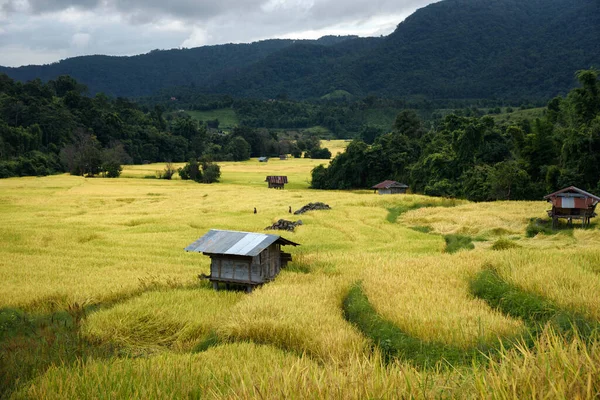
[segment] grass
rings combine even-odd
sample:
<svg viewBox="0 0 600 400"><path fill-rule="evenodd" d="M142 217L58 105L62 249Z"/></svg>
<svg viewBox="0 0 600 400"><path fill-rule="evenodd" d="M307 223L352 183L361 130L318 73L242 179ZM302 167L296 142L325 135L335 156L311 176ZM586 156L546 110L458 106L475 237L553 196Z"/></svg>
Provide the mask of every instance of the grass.
<svg viewBox="0 0 600 400"><path fill-rule="evenodd" d="M590 339L599 333L600 324L596 321L591 320L576 312L564 309L542 296L524 290L513 284L507 282L503 279L492 269L484 269L471 281L471 290L475 296L483 299L491 306L514 318L518 318L524 321L528 327L533 338L550 324L555 332L572 335L576 334L579 338Z"/></svg>
<svg viewBox="0 0 600 400"><path fill-rule="evenodd" d="M503 202L480 204L415 195L379 196L369 191L317 191L308 189L310 170L323 161L293 158L285 161L222 163L222 182L208 186L179 180L142 179L165 164L126 167L123 179L88 179L63 175L38 178L17 178L0 180L0 381L5 398L154 398L159 397L262 398L464 398L504 396L516 384L519 396L570 398L572 394L595 393L600 355L595 341L573 335L556 337L544 329L532 345L502 349L497 339L518 336L526 326L523 319L504 312L471 292L470 282L491 264L502 282L542 299L557 309L593 322L600 321L600 231L596 228L571 230L571 234L525 236L529 220L545 216L546 202ZM302 245L289 250L294 261L272 282L248 294L211 290L196 277L209 272L209 257L185 253L182 249L212 228L260 232L280 218L289 218L288 207L296 209L316 200L329 204L333 210L303 214L303 226L281 235ZM429 360L425 370L410 358L389 357L384 335L373 350L372 339L344 318L344 301L357 281L363 282L356 298L385 328L391 343L401 343L399 331L415 345L415 357ZM475 348L492 349L500 354L472 365L457 361L449 368L434 365L436 360L451 360L452 348L467 352ZM478 239L473 250L445 254L444 235L460 235ZM285 190L268 190L265 175L288 175L290 183ZM502 243L503 251L493 251L494 243ZM561 364L582 372L563 371ZM504 238L522 247L510 247Z"/></svg>
<svg viewBox="0 0 600 400"><path fill-rule="evenodd" d="M505 250L517 248L521 247L521 246L513 241L506 238L500 238L492 244L491 249L500 251L501 250Z"/></svg>
<svg viewBox="0 0 600 400"><path fill-rule="evenodd" d="M475 248L472 238L468 236L453 234L444 235L444 239L446 243L446 247L445 247L444 251L451 254L464 249L467 250L471 250Z"/></svg>
<svg viewBox="0 0 600 400"><path fill-rule="evenodd" d="M503 113L499 114L490 114L497 124L512 125L517 125L521 122L525 120L533 121L537 118L542 118L544 115L547 109L546 107L541 107L535 108L521 110L516 108L510 113L506 112L506 108L502 109Z"/></svg>
<svg viewBox="0 0 600 400"><path fill-rule="evenodd" d="M454 199L421 199L421 201L415 202L402 202L402 204L392 207L388 208L389 213L386 218L388 222L393 223L397 221L398 217L407 212L413 210L417 210L422 208L435 207L446 208L450 207L454 207L464 202Z"/></svg>
<svg viewBox="0 0 600 400"><path fill-rule="evenodd" d="M187 113L193 118L197 120L205 122L209 120L219 119L219 129L231 130L239 124L239 121L236 114L234 110L230 108L222 108L224 109L219 109L207 111L187 111Z"/></svg>
<svg viewBox="0 0 600 400"><path fill-rule="evenodd" d="M352 286L343 303L344 314L346 319L357 326L379 349L387 362L396 359L406 360L418 367L427 368L446 366L455 366L463 364L470 364L484 359L486 353L491 351L494 347L481 342L479 347L467 349L450 345L442 342L428 342L411 336L401 330L391 322L384 319L377 313L363 292L360 283Z"/></svg>

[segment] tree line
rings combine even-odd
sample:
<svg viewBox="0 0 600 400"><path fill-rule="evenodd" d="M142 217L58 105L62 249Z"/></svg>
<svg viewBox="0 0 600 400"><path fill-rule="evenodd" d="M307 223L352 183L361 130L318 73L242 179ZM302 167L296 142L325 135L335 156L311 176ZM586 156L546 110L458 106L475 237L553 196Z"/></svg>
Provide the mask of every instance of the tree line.
<svg viewBox="0 0 600 400"><path fill-rule="evenodd" d="M203 123L195 120L185 113L166 114L163 106L141 106L125 98L113 99L101 93L87 97L87 88L69 76L63 76L45 83L38 79L24 83L14 81L4 74L0 74L0 177L35 175L45 175L65 171L79 175L91 176L100 174L109 177L119 176L123 164L137 164L157 162L182 162L194 159L202 163L227 160L240 161L257 156L276 156L289 153L319 156L318 139L294 141L278 137L277 133L246 126L236 127L229 135L209 127L210 121Z"/></svg>
<svg viewBox="0 0 600 400"><path fill-rule="evenodd" d="M597 70L581 70L576 75L581 87L571 90L566 97L556 97L548 103L544 117L511 125L496 124L491 116L471 117L448 114L435 128L427 130L414 112L404 110L397 115L392 132L384 134L366 130L362 139L352 141L345 152L335 157L328 167L318 166L312 172L312 187L319 189L336 189L367 188L389 178L409 184L413 192L438 196L461 197L477 201L515 199L537 199L562 187L574 185L583 189L600 191L600 84Z"/></svg>

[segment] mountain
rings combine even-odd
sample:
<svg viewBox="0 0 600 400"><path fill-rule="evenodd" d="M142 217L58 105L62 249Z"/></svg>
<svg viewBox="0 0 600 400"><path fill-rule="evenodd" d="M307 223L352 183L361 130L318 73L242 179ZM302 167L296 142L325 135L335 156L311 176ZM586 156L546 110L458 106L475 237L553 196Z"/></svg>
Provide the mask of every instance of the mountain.
<svg viewBox="0 0 600 400"><path fill-rule="evenodd" d="M62 74L69 74L86 84L92 92L102 91L112 95L133 96L142 95L172 86L195 86L199 91L249 97L270 98L284 94L288 98L318 98L340 89L356 96L374 95L412 99L461 99L494 98L517 100L545 100L566 92L576 84L575 75L576 70L600 67L600 1L594 0L445 0L420 9L397 26L393 33L383 38L330 37L317 41L272 40L244 45L227 45L155 52L135 57L114 57L94 56L73 58L47 66L30 66L13 69L0 69L15 79L25 80L37 77L47 80Z"/></svg>
<svg viewBox="0 0 600 400"><path fill-rule="evenodd" d="M325 36L317 40L283 40L277 39L261 41L248 44L229 44L186 49L154 50L146 54L134 56L113 56L95 55L70 58L46 65L33 65L14 68L0 66L0 73L4 73L15 80L27 81L39 78L44 82L62 75L69 75L87 86L91 94L102 92L109 95L128 97L146 96L168 87L193 85L199 87L206 86L225 77L235 77L241 68L255 63L276 52L299 43L310 43L320 47L333 45L348 40L355 39L357 36Z"/></svg>

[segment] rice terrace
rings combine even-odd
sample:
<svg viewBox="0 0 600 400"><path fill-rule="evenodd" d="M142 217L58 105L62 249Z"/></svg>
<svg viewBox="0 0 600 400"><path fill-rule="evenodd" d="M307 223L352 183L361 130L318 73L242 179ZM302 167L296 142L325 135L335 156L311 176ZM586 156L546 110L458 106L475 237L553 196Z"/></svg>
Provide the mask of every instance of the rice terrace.
<svg viewBox="0 0 600 400"><path fill-rule="evenodd" d="M600 233L596 225L527 237L529 220L544 217L549 204L542 201L509 201L481 203L413 195L380 196L370 191L317 191L308 189L308 177L316 159L271 160L266 166L253 161L222 164L222 183L201 186L190 181L141 179L130 166L119 179L94 179L65 175L0 180L0 298L1 394L15 398L224 398L520 398L546 396L553 398L593 397L599 390L600 350L594 336L600 316ZM303 225L281 235L303 245L289 250L294 258L273 281L247 294L242 291L216 291L197 275L209 273L209 257L182 251L185 246L212 228L257 232L311 201L324 201L332 208L302 214ZM291 183L285 190L267 189L262 171L289 175ZM467 237L469 245L450 249L451 237Z"/></svg>
<svg viewBox="0 0 600 400"><path fill-rule="evenodd" d="M600 399L600 40L600 0L360 0L102 1L0 0L0 400L39 399L139 400L186 399L454 399L543 400Z"/></svg>

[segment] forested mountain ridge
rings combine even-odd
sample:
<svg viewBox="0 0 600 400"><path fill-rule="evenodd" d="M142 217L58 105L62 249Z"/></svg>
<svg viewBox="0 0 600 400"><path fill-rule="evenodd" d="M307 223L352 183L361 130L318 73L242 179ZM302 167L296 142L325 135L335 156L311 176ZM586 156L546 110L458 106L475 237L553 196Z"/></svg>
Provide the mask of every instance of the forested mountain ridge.
<svg viewBox="0 0 600 400"><path fill-rule="evenodd" d="M597 0L493 0L444 0L418 10L399 25L393 33L383 38L328 37L315 41L271 40L244 45L227 45L153 52L135 57L110 57L100 56L78 57L50 65L0 69L14 79L27 80L38 77L45 81L67 73L89 87L92 94L98 92L127 97L146 95L174 86L194 86L199 92L248 97L271 98L278 96L297 99L319 98L333 91L344 90L355 96L373 95L409 99L484 99L497 98L515 101L546 100L560 94L565 95L576 83L574 71L600 66L600 5Z"/></svg>
<svg viewBox="0 0 600 400"><path fill-rule="evenodd" d="M241 68L257 62L273 53L298 43L313 43L322 46L330 46L345 40L354 39L356 36L325 36L317 40L304 40L277 39L261 41L248 44L227 44L186 49L154 50L145 54L133 56L116 56L94 55L69 58L56 63L45 65L32 65L15 68L0 67L0 73L4 73L16 80L24 82L38 78L45 82L53 80L62 75L69 75L87 86L92 95L101 92L111 96L134 97L150 95L162 89L177 86L195 86L202 87L219 81L227 76L236 76Z"/></svg>

